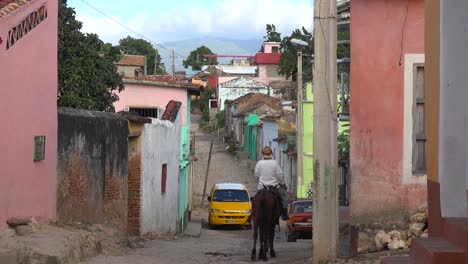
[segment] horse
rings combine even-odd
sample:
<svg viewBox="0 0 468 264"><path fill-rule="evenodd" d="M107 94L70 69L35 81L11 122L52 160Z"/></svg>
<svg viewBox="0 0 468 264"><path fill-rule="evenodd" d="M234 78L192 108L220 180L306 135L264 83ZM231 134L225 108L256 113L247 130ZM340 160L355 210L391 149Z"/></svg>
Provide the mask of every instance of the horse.
<svg viewBox="0 0 468 264"><path fill-rule="evenodd" d="M266 187L259 191L253 199L252 212L252 218L254 226L254 238L253 248L251 254L251 260L256 261L256 244L259 232L260 234L260 246L258 259L266 261L268 260L267 255L269 248L271 258L275 258L276 256L273 246L275 231L275 226L279 224L280 210L281 206L280 205L279 197L276 191L273 187Z"/></svg>

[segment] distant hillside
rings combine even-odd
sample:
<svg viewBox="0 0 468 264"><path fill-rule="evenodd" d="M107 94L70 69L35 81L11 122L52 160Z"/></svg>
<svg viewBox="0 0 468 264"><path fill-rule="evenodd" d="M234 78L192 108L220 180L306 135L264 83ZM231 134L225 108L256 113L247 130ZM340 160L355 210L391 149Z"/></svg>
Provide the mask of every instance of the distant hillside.
<svg viewBox="0 0 468 264"><path fill-rule="evenodd" d="M174 42L170 42L162 43L162 45L170 49L174 49L176 53L180 54L187 57L193 49L194 50L200 46L204 45L211 49L215 54L236 55L255 55L258 51L263 43L263 39L237 40L210 38L200 38L198 39L192 39ZM167 69L170 73L172 65L171 53L161 48L157 48L161 54L163 63L164 63ZM191 69L185 69L182 64L183 59L176 55L176 71L183 70L187 71L188 74ZM226 61L220 61L225 63Z"/></svg>

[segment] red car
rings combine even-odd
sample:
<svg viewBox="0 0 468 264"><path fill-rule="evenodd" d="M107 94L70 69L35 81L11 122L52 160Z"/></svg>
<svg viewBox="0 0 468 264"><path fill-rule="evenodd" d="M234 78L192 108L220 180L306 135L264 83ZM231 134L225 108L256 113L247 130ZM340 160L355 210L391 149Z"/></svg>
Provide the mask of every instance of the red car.
<svg viewBox="0 0 468 264"><path fill-rule="evenodd" d="M312 221L313 217L312 210L312 200L299 200L291 203L289 209L289 214L290 220L287 221L287 225L288 229L287 238L288 242L295 242L299 238L312 238Z"/></svg>

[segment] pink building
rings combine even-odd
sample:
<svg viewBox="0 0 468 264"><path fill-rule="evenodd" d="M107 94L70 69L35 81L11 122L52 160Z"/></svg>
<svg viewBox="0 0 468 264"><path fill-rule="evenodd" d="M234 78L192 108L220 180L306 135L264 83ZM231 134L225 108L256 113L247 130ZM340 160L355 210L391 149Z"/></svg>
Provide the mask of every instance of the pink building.
<svg viewBox="0 0 468 264"><path fill-rule="evenodd" d="M124 78L125 90L118 94L120 100L114 103L115 110L116 112L124 110L136 112L145 117L161 118L161 117L168 102L172 100L182 102L183 111L181 111L181 126L190 125L189 117L190 109L186 110L190 105L190 94L199 95L199 88L188 84L180 83L171 83L155 81L150 79L136 79Z"/></svg>
<svg viewBox="0 0 468 264"><path fill-rule="evenodd" d="M427 175L424 94L424 0L395 1L379 0L352 0L351 5L351 96L352 100L350 112L351 117L351 140L350 214L351 224L387 223L392 220L399 221L427 199L426 187Z"/></svg>
<svg viewBox="0 0 468 264"><path fill-rule="evenodd" d="M282 81L286 80L285 76L278 75L278 69L280 61L281 55L279 51L280 46L280 42L264 42L264 53L257 53L255 56L255 64L258 65L258 76L255 80L264 84L269 85L273 82Z"/></svg>
<svg viewBox="0 0 468 264"><path fill-rule="evenodd" d="M13 217L41 216L54 221L56 217L56 177L57 143L57 24L58 4L57 0L32 1L28 0L0 0L0 66L2 95L0 99L0 110L3 114L0 160L0 230L6 228L6 219Z"/></svg>

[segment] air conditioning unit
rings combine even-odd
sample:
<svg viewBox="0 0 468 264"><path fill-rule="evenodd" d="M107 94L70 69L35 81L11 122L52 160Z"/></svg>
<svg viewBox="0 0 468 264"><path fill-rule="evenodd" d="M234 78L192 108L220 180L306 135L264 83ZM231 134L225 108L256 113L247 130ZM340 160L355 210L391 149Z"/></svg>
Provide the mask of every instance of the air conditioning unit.
<svg viewBox="0 0 468 264"><path fill-rule="evenodd" d="M125 111L129 111L130 108L127 106L126 106L122 109Z"/></svg>

